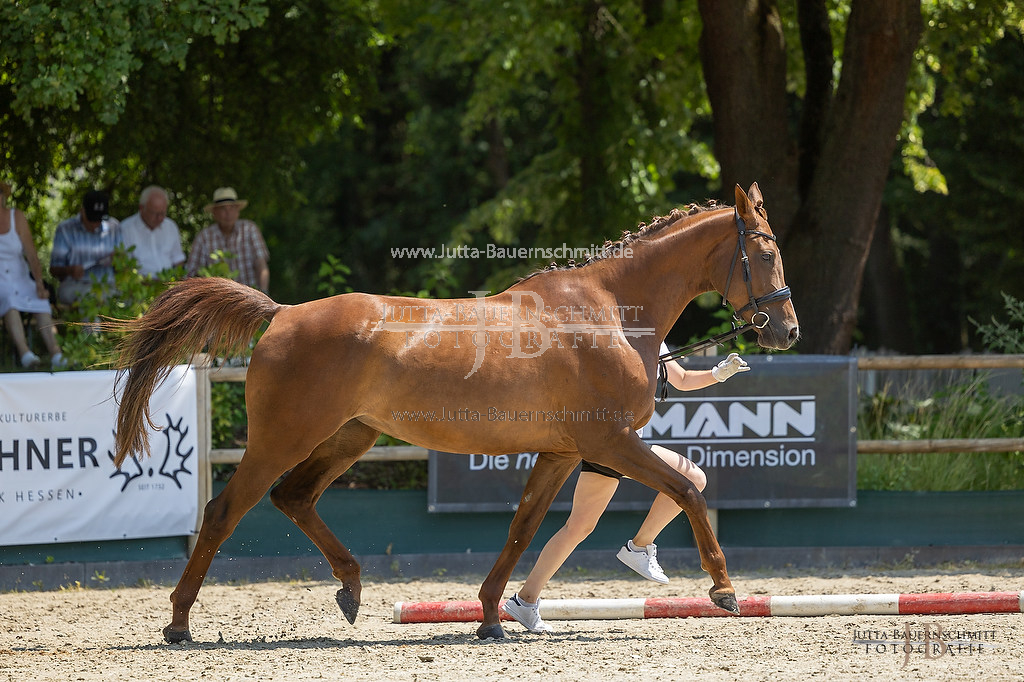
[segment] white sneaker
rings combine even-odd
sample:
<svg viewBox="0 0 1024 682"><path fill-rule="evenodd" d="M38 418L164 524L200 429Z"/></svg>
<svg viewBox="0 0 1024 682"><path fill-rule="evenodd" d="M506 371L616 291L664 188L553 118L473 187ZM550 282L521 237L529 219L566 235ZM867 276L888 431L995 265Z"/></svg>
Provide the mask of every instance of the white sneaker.
<svg viewBox="0 0 1024 682"><path fill-rule="evenodd" d="M664 584L669 583L669 579L665 574L656 558L657 547L654 543L638 549L629 539L617 554L617 558L628 567L647 579Z"/></svg>
<svg viewBox="0 0 1024 682"><path fill-rule="evenodd" d="M503 603L502 610L522 625L531 632L540 633L551 632L551 627L542 620L539 613L539 608L540 600L535 604L531 604L520 600L517 593Z"/></svg>
<svg viewBox="0 0 1024 682"><path fill-rule="evenodd" d="M26 368L32 368L38 366L41 361L40 357L31 351L27 351L20 359L22 366Z"/></svg>
<svg viewBox="0 0 1024 682"><path fill-rule="evenodd" d="M62 353L57 353L51 357L51 369L63 369L68 366L68 362L64 357Z"/></svg>

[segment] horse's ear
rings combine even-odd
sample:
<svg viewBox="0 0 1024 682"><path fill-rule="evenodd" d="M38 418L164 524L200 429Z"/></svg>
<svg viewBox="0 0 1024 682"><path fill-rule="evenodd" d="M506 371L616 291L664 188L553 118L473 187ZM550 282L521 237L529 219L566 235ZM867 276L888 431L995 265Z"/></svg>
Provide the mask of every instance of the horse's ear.
<svg viewBox="0 0 1024 682"><path fill-rule="evenodd" d="M736 210L742 215L752 213L752 208L747 195L743 190L739 184L736 184L735 189L735 204Z"/></svg>
<svg viewBox="0 0 1024 682"><path fill-rule="evenodd" d="M755 208L761 207L764 204L763 197L756 182L754 182L751 186L747 193L748 198Z"/></svg>

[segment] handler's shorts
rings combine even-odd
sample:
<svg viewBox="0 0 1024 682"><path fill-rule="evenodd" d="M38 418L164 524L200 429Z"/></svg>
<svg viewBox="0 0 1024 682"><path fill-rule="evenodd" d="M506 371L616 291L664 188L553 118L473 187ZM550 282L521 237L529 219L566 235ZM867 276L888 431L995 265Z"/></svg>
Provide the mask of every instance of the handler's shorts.
<svg viewBox="0 0 1024 682"><path fill-rule="evenodd" d="M590 472L616 479L621 479L623 475L607 467L594 463L583 460L581 466L581 472Z"/></svg>

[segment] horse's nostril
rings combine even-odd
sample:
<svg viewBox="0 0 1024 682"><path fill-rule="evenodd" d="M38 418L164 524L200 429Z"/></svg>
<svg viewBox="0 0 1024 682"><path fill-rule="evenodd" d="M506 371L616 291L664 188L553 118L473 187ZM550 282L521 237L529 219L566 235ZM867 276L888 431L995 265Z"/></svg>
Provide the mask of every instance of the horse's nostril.
<svg viewBox="0 0 1024 682"><path fill-rule="evenodd" d="M799 337L799 326L793 326L790 330L788 335L788 339L791 344L795 343Z"/></svg>

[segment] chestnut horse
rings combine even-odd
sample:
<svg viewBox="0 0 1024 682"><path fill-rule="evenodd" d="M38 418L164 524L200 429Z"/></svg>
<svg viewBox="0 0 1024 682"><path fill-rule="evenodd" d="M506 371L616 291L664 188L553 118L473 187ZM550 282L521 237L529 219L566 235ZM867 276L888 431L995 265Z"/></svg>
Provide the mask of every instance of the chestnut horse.
<svg viewBox="0 0 1024 682"><path fill-rule="evenodd" d="M140 319L112 324L128 332L121 345L119 380L125 380L117 420L115 465L129 456L148 454L148 398L175 363L189 360L204 348L222 356L247 343L265 321L270 324L252 351L245 388L249 440L243 458L222 492L207 504L195 548L171 597L174 616L162 633L168 642L190 641L189 614L214 556L247 511L283 476L271 493L272 502L318 546L341 584L336 601L351 624L358 613L361 594L360 565L317 514L315 506L323 491L372 446L382 432L425 448L458 453L502 454L539 452L501 554L479 590L484 615L477 636L502 638L498 605L516 562L530 543L554 497L582 456L669 495L687 513L703 566L714 581L709 596L720 608L739 613L723 554L707 518L705 500L690 481L651 452L635 431L653 415L660 346L686 304L703 291L717 290L756 330L761 347L788 349L800 335L779 253L756 182L747 193L737 186L735 208L714 207L672 214L625 236L586 263L539 271L493 297L431 300L351 293L295 305L280 305L258 291L222 278L189 279L166 290ZM493 418L516 412L517 421Z"/></svg>

